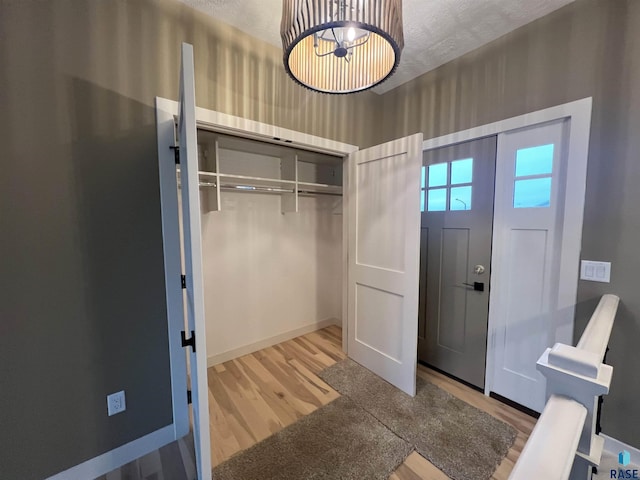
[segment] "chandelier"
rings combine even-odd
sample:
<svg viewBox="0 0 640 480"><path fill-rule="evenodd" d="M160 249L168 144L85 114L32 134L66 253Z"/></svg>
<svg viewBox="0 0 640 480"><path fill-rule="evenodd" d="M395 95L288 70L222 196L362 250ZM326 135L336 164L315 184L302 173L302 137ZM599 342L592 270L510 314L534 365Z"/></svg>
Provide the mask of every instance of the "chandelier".
<svg viewBox="0 0 640 480"><path fill-rule="evenodd" d="M295 81L307 88L324 93L343 94L357 92L371 88L387 79L397 68L404 43L402 27L402 0L283 0L283 10L281 26L281 35L284 53L284 65L287 72Z"/></svg>

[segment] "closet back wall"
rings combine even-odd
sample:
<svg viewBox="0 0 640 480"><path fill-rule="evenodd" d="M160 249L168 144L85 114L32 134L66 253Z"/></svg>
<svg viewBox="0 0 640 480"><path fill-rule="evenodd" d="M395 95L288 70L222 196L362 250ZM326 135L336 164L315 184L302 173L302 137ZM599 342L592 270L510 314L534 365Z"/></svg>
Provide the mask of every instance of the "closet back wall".
<svg viewBox="0 0 640 480"><path fill-rule="evenodd" d="M277 342L338 322L341 316L342 254L342 222L340 197L327 196L299 197L299 213L281 213L281 195L222 191L221 196L221 210L204 213L202 219L205 306L209 365L213 365ZM226 150L220 150L221 170L241 175L276 178L280 176L280 159Z"/></svg>

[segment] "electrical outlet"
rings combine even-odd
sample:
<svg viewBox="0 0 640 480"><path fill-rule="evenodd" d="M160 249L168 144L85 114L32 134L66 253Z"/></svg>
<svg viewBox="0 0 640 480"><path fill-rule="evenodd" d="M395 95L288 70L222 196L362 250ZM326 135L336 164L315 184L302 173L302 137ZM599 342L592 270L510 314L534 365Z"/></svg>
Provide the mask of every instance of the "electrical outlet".
<svg viewBox="0 0 640 480"><path fill-rule="evenodd" d="M125 391L121 391L108 395L107 397L108 417L122 412L126 410Z"/></svg>

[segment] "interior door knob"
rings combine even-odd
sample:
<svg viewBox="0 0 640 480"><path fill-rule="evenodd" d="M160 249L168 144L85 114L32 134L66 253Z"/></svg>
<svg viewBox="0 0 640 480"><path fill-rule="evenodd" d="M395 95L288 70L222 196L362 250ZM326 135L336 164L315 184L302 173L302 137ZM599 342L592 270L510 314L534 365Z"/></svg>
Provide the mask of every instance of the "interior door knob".
<svg viewBox="0 0 640 480"><path fill-rule="evenodd" d="M478 274L483 274L485 271L485 267L482 265L475 265L474 269L474 273L480 275Z"/></svg>

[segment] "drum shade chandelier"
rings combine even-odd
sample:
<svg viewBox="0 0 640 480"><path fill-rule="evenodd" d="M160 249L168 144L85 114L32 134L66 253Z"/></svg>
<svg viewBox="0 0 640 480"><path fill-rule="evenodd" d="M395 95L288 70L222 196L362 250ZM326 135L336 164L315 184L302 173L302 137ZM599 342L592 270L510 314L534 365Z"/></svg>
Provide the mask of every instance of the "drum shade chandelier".
<svg viewBox="0 0 640 480"><path fill-rule="evenodd" d="M283 0L283 10L281 26L281 35L284 53L284 65L287 72L295 81L307 88L324 93L341 94L357 92L371 88L387 79L397 68L404 43L402 25L402 0Z"/></svg>

